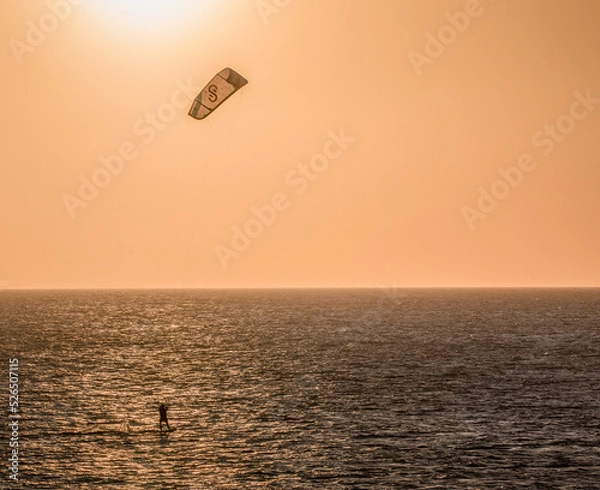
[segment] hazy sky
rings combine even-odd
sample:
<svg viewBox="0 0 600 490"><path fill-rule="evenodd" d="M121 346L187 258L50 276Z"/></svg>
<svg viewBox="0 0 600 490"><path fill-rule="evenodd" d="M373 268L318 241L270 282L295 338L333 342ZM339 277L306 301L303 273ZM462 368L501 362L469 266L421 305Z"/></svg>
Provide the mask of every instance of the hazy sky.
<svg viewBox="0 0 600 490"><path fill-rule="evenodd" d="M47 0L1 1L0 6L2 89L0 207L0 287L157 287L454 286L600 286L600 36L600 3L595 0L427 0ZM250 82L203 122L186 116L193 96L220 70L230 65Z"/></svg>

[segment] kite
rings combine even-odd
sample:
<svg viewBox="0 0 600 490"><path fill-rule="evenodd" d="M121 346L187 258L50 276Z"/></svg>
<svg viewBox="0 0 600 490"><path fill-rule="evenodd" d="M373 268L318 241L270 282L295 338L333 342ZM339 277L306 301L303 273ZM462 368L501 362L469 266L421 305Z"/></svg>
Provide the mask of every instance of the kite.
<svg viewBox="0 0 600 490"><path fill-rule="evenodd" d="M239 89L248 83L246 79L230 68L225 68L216 75L203 89L194 100L190 109L188 115L198 120L204 119L214 111L219 106Z"/></svg>

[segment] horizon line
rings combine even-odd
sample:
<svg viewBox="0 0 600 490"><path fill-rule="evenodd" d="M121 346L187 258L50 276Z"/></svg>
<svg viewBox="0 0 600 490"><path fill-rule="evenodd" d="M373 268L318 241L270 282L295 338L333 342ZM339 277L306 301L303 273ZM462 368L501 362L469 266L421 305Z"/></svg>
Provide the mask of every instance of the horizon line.
<svg viewBox="0 0 600 490"><path fill-rule="evenodd" d="M398 289L412 290L421 289L531 289L600 289L600 286L569 285L553 286L539 286L535 285L521 286L409 286L382 285L378 286L285 286L233 287L13 287L0 287L0 291L113 291L200 291L237 290L365 290Z"/></svg>

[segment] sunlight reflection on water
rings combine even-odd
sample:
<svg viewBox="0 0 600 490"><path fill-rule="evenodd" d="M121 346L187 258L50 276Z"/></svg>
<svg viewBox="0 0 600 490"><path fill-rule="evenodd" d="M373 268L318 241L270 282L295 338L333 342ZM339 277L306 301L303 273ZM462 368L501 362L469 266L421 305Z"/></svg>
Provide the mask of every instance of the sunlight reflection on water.
<svg viewBox="0 0 600 490"><path fill-rule="evenodd" d="M190 488L493 488L512 487L511 482L549 484L548 488L592 488L600 466L598 400L591 387L598 386L600 367L599 300L596 291L554 291L533 293L497 291L409 291L396 302L382 302L379 291L259 292L180 291L176 292L112 292L2 293L2 329L22 361L22 482L34 488L89 489ZM177 431L161 435L158 429L158 404L169 405L169 421ZM365 324L364 311L376 311Z"/></svg>

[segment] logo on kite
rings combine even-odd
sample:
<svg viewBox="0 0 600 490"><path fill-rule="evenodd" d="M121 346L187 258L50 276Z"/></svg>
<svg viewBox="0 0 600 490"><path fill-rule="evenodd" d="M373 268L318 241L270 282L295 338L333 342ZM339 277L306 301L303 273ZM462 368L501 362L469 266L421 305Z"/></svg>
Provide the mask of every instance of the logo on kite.
<svg viewBox="0 0 600 490"><path fill-rule="evenodd" d="M206 118L209 115L219 106L239 89L248 83L246 79L230 68L225 68L216 75L203 89L194 100L188 114L192 117L199 120Z"/></svg>

